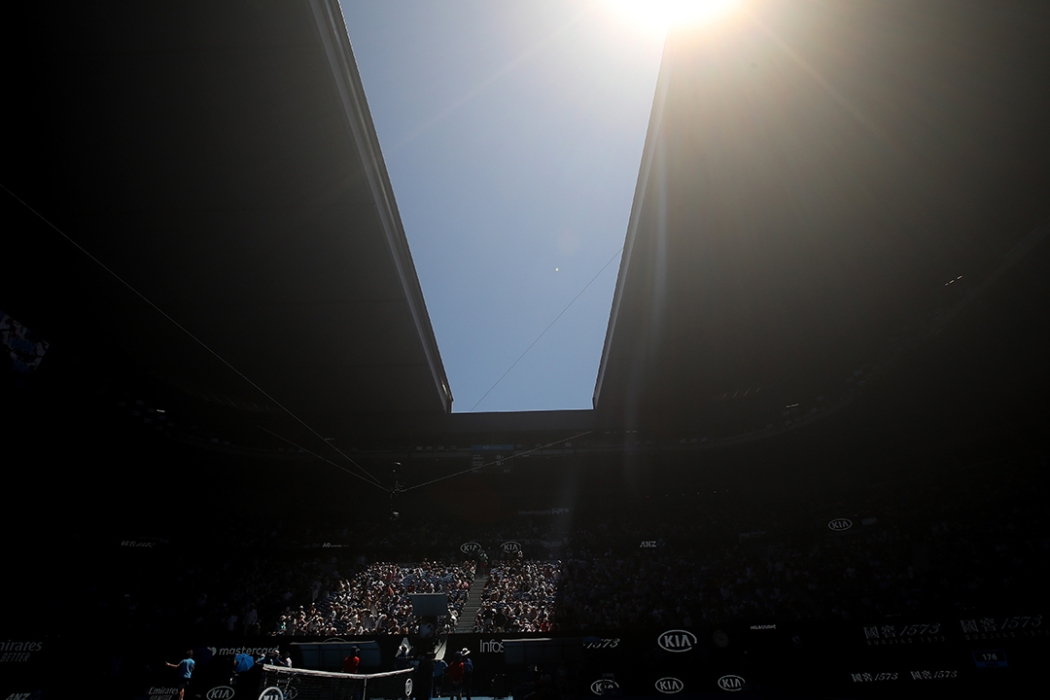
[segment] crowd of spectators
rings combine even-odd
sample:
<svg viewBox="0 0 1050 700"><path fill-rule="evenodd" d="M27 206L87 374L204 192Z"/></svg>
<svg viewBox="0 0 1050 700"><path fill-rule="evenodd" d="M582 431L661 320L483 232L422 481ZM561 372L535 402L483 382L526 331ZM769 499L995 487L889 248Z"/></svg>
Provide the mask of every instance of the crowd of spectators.
<svg viewBox="0 0 1050 700"><path fill-rule="evenodd" d="M509 563L493 566L482 594L482 602L473 627L474 632L546 632L553 629L553 613L561 576L561 562L513 561Z"/></svg>
<svg viewBox="0 0 1050 700"><path fill-rule="evenodd" d="M447 593L449 614L444 622L448 629L454 629L474 579L475 569L473 562L446 564L425 561L421 564L403 566L390 563L374 563L352 578L336 580L334 589L323 593L307 606L286 607L279 618L274 633L280 635L319 635L323 636L381 634L396 634L405 635L418 632L419 618L413 614L410 594Z"/></svg>
<svg viewBox="0 0 1050 700"><path fill-rule="evenodd" d="M999 606L1005 600L1022 607L1040 599L1038 572L1050 566L1050 531L1047 527L1043 494L1024 476L1013 478L1002 472L994 480L976 470L951 481L914 481L899 489L827 503L790 504L759 511L702 515L648 531L624 520L601 523L589 530L573 532L573 550L566 556L555 614L556 629L581 630L799 620L857 620L901 616L939 616ZM827 527L835 515L852 515L850 528L839 533Z"/></svg>
<svg viewBox="0 0 1050 700"><path fill-rule="evenodd" d="M653 508L602 516L519 517L489 526L421 519L369 524L315 523L297 530L295 523L275 521L252 529L251 523L235 523L207 548L194 541L158 540L102 545L82 542L64 560L87 581L76 593L61 592L69 608L66 623L86 629L163 634L178 630L235 635L340 636L414 632L419 622L411 614L408 593L447 592L451 600L447 628L455 628L477 572L486 582L472 629L481 632L591 631L648 626L691 626L806 619L858 620L970 611L1006 600L1017 606L1041 599L1041 572L1050 567L1050 530L1046 523L1045 490L1033 469L987 471L979 465L946 478L932 476L822 499L680 511ZM491 571L474 565L479 552L462 553L463 542L477 543L491 555ZM828 528L829 519L848 516L853 526L839 533ZM420 559L371 558L389 552L420 553ZM40 599L60 594L41 580ZM355 541L360 547L326 548L325 544ZM522 546L510 555L500 547L509 540ZM440 555L424 559L430 546Z"/></svg>

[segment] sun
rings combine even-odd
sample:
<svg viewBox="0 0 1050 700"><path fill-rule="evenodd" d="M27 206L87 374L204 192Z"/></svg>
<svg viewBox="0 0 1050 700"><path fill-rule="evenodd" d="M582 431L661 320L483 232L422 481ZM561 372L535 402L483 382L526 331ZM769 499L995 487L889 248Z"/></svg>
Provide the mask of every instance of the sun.
<svg viewBox="0 0 1050 700"><path fill-rule="evenodd" d="M738 4L739 0L604 0L606 4L612 12L628 22L637 25L641 28L658 32L666 32L668 29L706 24L724 16Z"/></svg>

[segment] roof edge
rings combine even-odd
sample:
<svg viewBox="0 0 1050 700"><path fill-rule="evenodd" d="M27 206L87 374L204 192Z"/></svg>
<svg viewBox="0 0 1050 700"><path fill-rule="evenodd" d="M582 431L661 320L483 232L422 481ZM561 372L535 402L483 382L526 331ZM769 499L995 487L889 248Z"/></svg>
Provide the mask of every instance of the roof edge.
<svg viewBox="0 0 1050 700"><path fill-rule="evenodd" d="M453 399L400 216L377 136L367 103L363 86L339 4L337 0L309 0L318 31L323 51L330 65L337 90L347 118L347 127L360 155L385 236L404 291L443 411L451 413Z"/></svg>
<svg viewBox="0 0 1050 700"><path fill-rule="evenodd" d="M654 99L641 160L637 184L628 225L612 302L606 336L592 397L592 406L598 410L612 345L617 328L618 316L637 232L642 216L649 179L656 153L673 63L672 53L668 49L669 42L666 38L655 90Z"/></svg>

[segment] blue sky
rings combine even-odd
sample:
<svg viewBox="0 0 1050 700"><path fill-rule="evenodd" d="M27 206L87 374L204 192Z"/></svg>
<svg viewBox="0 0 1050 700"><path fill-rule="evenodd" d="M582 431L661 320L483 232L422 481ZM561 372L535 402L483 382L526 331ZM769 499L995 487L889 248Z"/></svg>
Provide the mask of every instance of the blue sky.
<svg viewBox="0 0 1050 700"><path fill-rule="evenodd" d="M661 33L611 12L606 2L519 0L475 2L466 0L342 0L344 17L455 402L454 411L479 411L589 408L604 338L649 116L663 42ZM481 398L614 255L605 271L479 405Z"/></svg>

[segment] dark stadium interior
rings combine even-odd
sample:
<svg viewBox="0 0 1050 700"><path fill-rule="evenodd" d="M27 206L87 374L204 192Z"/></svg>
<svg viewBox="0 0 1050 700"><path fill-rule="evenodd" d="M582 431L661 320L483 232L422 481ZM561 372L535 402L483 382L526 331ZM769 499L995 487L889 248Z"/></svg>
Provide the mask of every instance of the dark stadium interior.
<svg viewBox="0 0 1050 700"><path fill-rule="evenodd" d="M0 621L0 697L67 697L87 686L111 697L158 698L169 684L162 665L187 648L221 650L200 679L222 685L222 650L355 638L379 645L374 671L392 669L394 649L419 626L355 634L351 616L330 614L382 565L423 578L487 557L492 580L558 581L533 611L487 588L475 623L448 624L449 639L473 649L479 695L494 695L500 678L520 696L715 696L731 690L758 697L1020 696L1045 683L1050 532L1047 527L1050 324L1050 8L1039 3L757 2L724 36L682 31L668 40L591 411L456 414L337 1L47 4L23 8L2 34L12 100L0 170L5 262L0 297L5 336L0 378L9 551ZM547 688L491 644L549 637L575 643ZM13 324L48 345L33 370ZM330 625L298 632L291 619L300 609ZM691 634L695 648L674 649L666 630Z"/></svg>

